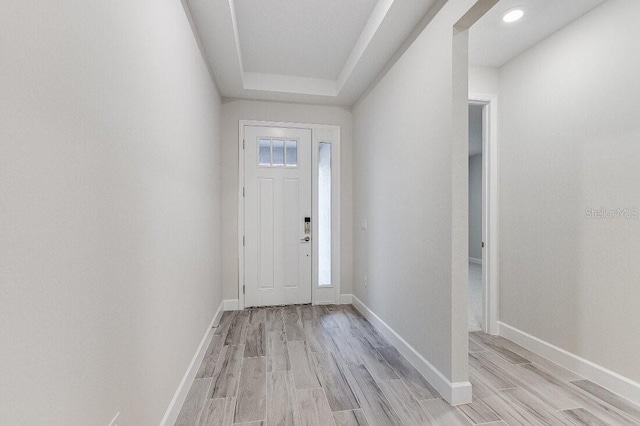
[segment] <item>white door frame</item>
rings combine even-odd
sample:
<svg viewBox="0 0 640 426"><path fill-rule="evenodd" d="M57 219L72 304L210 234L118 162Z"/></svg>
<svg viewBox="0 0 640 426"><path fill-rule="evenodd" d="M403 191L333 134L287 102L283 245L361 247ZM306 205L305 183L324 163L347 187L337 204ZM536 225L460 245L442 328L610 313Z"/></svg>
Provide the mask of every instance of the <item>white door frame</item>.
<svg viewBox="0 0 640 426"><path fill-rule="evenodd" d="M469 94L469 104L484 105L483 112L483 162L482 183L483 189L482 210L483 214L482 237L485 246L482 252L483 256L482 262L483 278L483 329L487 334L498 335L499 292L498 229L499 202L498 197L498 100L497 95L483 94Z"/></svg>
<svg viewBox="0 0 640 426"><path fill-rule="evenodd" d="M239 120L239 129L238 157L239 163L238 210L238 309L245 309L245 300L243 288L245 284L244 269L245 260L243 239L245 230L244 217L244 200L243 191L245 178L244 163L244 126L250 126L302 129L309 129L312 133L312 293L312 304L340 304L341 277L340 252L341 241L340 216L341 207L340 198L340 150L340 126L251 120ZM317 187L318 165L317 155L320 142L328 142L332 144L331 155L332 212L331 216L332 228L332 253L331 257L332 267L332 286L318 286L318 238L318 191Z"/></svg>

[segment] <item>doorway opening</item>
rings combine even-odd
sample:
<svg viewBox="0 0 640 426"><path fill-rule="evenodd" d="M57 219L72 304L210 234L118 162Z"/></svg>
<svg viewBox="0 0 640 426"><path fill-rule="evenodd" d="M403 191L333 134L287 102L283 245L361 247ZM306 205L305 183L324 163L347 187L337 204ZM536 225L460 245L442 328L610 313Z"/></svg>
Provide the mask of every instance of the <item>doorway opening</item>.
<svg viewBox="0 0 640 426"><path fill-rule="evenodd" d="M498 334L498 234L498 211L497 138L496 134L497 124L497 99L495 95L470 95L469 105L469 259L469 331L482 331L494 335Z"/></svg>
<svg viewBox="0 0 640 426"><path fill-rule="evenodd" d="M295 304L340 304L340 126L256 121L242 120L239 124L239 182L238 237L239 257L238 308Z"/></svg>
<svg viewBox="0 0 640 426"><path fill-rule="evenodd" d="M468 316L470 332L483 330L483 306L484 302L483 289L483 249L484 244L482 236L483 210L483 197L485 192L483 188L483 153L482 134L483 126L482 117L484 105L470 103L469 108L469 197L469 205L468 209L469 215L469 306Z"/></svg>

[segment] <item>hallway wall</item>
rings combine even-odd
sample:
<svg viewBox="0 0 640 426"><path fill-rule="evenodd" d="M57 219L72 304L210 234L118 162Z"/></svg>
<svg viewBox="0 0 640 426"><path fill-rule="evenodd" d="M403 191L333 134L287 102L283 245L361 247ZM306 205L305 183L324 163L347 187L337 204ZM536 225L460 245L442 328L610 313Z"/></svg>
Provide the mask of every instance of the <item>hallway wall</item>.
<svg viewBox="0 0 640 426"><path fill-rule="evenodd" d="M640 121L640 83L640 27L637 22L640 11L640 2L633 0L610 0L500 68L500 321L640 383L640 364L637 360L640 344L638 336L640 288L640 220L632 209L640 209ZM597 218L587 209L628 209L628 216Z"/></svg>
<svg viewBox="0 0 640 426"><path fill-rule="evenodd" d="M341 130L341 294L352 294L353 234L349 231L353 229L352 216L353 205L352 172L352 114L349 109L331 106L242 100L226 100L222 107L221 123L222 135L223 211L223 245L225 249L223 253L224 300L238 300L238 162L239 120L252 120L339 125Z"/></svg>
<svg viewBox="0 0 640 426"><path fill-rule="evenodd" d="M467 379L467 292L468 256L466 227L457 227L458 235L453 230L453 219L467 222L466 193L466 176L468 172L467 129L454 129L454 99L461 101L457 117L467 117L466 80L456 87L460 92L453 93L453 26L475 1L448 1L389 71L354 108L354 268L354 295L395 331L450 382L458 382L462 389ZM458 202L454 188L465 194L462 206L454 217L452 205ZM363 230L360 225L366 219L369 229ZM462 165L461 170L454 170L453 163ZM456 135L460 136L461 146L456 145ZM460 189L455 182L465 182Z"/></svg>
<svg viewBox="0 0 640 426"><path fill-rule="evenodd" d="M0 229L0 423L8 425L107 425L118 411L120 425L158 425L222 299L221 272L221 204L219 122L220 98L200 53L181 3L173 0L52 1L44 0L5 0L0 15Z"/></svg>
<svg viewBox="0 0 640 426"><path fill-rule="evenodd" d="M469 94L499 95L499 69L495 67L484 67L469 65ZM470 31L470 37L473 37L473 28Z"/></svg>

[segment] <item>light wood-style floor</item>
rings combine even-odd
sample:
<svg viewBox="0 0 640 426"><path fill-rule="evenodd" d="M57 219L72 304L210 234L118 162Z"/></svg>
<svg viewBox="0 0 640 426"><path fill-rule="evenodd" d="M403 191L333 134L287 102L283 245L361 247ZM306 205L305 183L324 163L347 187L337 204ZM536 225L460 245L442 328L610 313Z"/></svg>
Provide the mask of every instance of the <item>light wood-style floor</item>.
<svg viewBox="0 0 640 426"><path fill-rule="evenodd" d="M477 332L470 334L469 348L470 374L474 395L474 403L454 408L450 407L429 384L351 305L314 306L303 305L226 312L218 327L175 425L310 425L325 426L358 425L466 425L640 425L640 408L586 380L504 339Z"/></svg>

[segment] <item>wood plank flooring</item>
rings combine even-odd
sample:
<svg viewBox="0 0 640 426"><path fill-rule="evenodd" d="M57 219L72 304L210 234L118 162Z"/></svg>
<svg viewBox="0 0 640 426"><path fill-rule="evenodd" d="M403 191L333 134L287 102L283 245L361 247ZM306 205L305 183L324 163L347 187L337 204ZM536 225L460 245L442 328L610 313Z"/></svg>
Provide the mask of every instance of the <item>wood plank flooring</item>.
<svg viewBox="0 0 640 426"><path fill-rule="evenodd" d="M259 308L225 313L216 330L176 423L181 426L278 425L356 426L413 425L461 426L478 425L611 425L640 425L640 407L577 375L503 338L476 332L469 334L469 362L470 380L473 386L473 403L453 408L448 405L410 363L363 317L350 305L298 306Z"/></svg>

